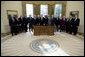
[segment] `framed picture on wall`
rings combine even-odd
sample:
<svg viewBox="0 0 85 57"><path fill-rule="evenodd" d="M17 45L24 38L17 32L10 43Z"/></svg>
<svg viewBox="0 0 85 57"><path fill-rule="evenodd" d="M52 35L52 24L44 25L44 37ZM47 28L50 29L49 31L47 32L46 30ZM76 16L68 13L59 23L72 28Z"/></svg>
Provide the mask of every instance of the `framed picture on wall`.
<svg viewBox="0 0 85 57"><path fill-rule="evenodd" d="M18 17L18 11L16 10L7 10L7 17L9 15L14 16L12 15L17 15Z"/></svg>
<svg viewBox="0 0 85 57"><path fill-rule="evenodd" d="M71 11L70 14L71 16L75 16L79 17L79 11Z"/></svg>

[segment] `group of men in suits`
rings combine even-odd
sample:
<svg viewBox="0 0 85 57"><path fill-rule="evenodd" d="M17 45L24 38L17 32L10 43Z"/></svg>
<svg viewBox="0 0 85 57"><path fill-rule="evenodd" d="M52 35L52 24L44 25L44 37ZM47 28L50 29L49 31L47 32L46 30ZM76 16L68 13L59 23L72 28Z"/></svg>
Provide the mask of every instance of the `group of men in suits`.
<svg viewBox="0 0 85 57"><path fill-rule="evenodd" d="M56 26L56 30L59 31L60 29L60 33L62 31L67 31L65 32L72 34L73 32L75 36L76 35L78 30L79 22L80 24L80 19L75 16L71 16L71 18L66 18L65 16L61 17L56 17L53 15L50 17L49 15L45 15L43 18L43 15L34 15L34 17L30 17L32 16L30 14L29 17L24 16L20 16L18 19L17 15L12 15L14 16L8 15L9 20L9 24L11 29L12 36L13 35L15 34L15 36L18 32L23 31L27 32L28 28L28 24L29 26L29 31L33 31L33 27L37 25L46 26Z"/></svg>
<svg viewBox="0 0 85 57"><path fill-rule="evenodd" d="M62 31L66 31L68 33L75 35L77 34L80 21L80 19L75 15L71 16L69 17L71 18L67 18L63 17L60 21L60 30Z"/></svg>

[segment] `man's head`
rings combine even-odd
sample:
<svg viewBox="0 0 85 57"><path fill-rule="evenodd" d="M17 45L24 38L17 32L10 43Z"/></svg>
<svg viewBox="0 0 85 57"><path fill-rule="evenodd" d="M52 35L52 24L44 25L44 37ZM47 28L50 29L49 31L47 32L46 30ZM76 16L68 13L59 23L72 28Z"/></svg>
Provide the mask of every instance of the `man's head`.
<svg viewBox="0 0 85 57"><path fill-rule="evenodd" d="M40 17L40 15L37 16Z"/></svg>
<svg viewBox="0 0 85 57"><path fill-rule="evenodd" d="M34 15L34 19L36 16L37 15Z"/></svg>
<svg viewBox="0 0 85 57"><path fill-rule="evenodd" d="M28 16L31 17L31 15Z"/></svg>
<svg viewBox="0 0 85 57"><path fill-rule="evenodd" d="M43 17L42 13L40 16L41 17Z"/></svg>
<svg viewBox="0 0 85 57"><path fill-rule="evenodd" d="M45 17L48 17L46 14Z"/></svg>
<svg viewBox="0 0 85 57"><path fill-rule="evenodd" d="M53 13L52 16L53 17L54 17Z"/></svg>

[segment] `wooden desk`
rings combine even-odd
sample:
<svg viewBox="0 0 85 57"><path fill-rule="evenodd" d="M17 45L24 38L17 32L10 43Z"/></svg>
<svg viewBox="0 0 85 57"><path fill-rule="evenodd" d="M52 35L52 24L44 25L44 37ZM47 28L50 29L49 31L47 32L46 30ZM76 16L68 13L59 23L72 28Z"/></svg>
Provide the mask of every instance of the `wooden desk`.
<svg viewBox="0 0 85 57"><path fill-rule="evenodd" d="M54 26L34 26L34 35L54 35Z"/></svg>

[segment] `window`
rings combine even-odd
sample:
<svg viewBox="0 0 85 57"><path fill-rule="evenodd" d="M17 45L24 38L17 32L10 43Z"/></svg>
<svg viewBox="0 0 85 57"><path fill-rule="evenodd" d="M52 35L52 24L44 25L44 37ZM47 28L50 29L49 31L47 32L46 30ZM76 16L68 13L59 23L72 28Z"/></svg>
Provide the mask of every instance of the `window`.
<svg viewBox="0 0 85 57"><path fill-rule="evenodd" d="M33 4L26 4L26 15L28 18L30 14L33 18Z"/></svg>
<svg viewBox="0 0 85 57"><path fill-rule="evenodd" d="M62 4L56 4L55 7L54 12L54 16L59 17L57 16L61 17L62 13Z"/></svg>
<svg viewBox="0 0 85 57"><path fill-rule="evenodd" d="M44 16L43 17L46 15L48 15L48 5L41 5L40 8L40 14Z"/></svg>

